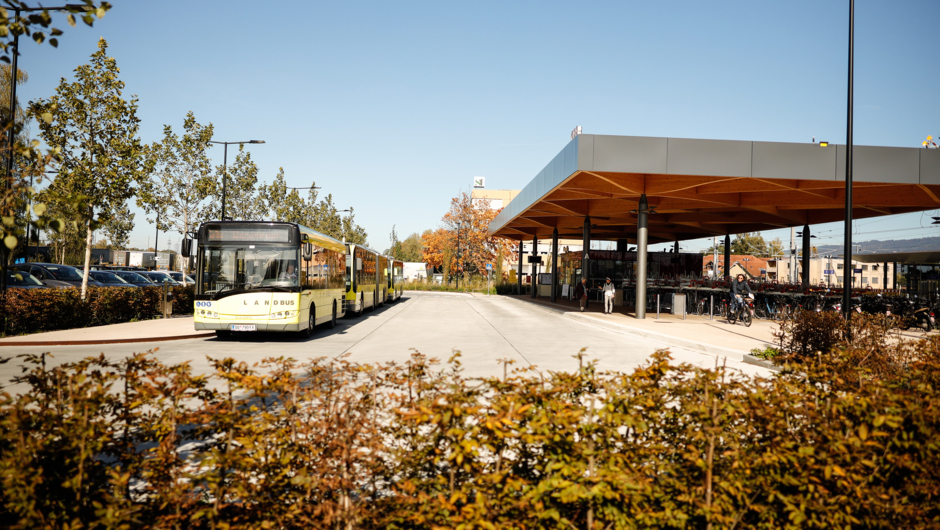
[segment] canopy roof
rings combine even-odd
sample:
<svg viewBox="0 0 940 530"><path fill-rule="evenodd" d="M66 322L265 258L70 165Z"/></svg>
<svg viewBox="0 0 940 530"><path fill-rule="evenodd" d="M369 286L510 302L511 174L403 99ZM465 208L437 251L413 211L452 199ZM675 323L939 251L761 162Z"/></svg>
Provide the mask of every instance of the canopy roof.
<svg viewBox="0 0 940 530"><path fill-rule="evenodd" d="M584 218L590 216L592 239L636 241L636 208L643 193L656 213L649 216L649 242L656 243L830 222L844 219L845 146L764 142L592 135L580 135L571 141L490 224L490 234L516 240L547 239L556 227L561 238L582 238ZM853 218L863 218L940 208L940 150L855 145L853 169Z"/></svg>
<svg viewBox="0 0 940 530"><path fill-rule="evenodd" d="M852 258L855 261L866 263L886 263L891 262L895 263L916 264L940 264L940 250L934 250L930 251L899 252L887 253L865 254L853 255Z"/></svg>

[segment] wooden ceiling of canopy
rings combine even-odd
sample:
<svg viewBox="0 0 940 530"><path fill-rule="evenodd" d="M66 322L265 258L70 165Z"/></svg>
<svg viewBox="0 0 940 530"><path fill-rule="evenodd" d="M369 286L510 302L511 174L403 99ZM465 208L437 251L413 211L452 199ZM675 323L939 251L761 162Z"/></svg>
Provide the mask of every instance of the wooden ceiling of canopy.
<svg viewBox="0 0 940 530"><path fill-rule="evenodd" d="M591 239L610 240L625 239L635 243L637 215L630 212L637 208L641 193L646 193L650 207L657 213L649 215L649 243L673 241L838 221L844 218L844 182L829 180L760 179L749 177L714 177L577 171L563 183L498 231L497 235L513 239L551 238L553 229L557 227L561 238L582 238L584 217L591 216ZM855 182L853 186L853 217L860 218L904 213L940 208L940 185Z"/></svg>

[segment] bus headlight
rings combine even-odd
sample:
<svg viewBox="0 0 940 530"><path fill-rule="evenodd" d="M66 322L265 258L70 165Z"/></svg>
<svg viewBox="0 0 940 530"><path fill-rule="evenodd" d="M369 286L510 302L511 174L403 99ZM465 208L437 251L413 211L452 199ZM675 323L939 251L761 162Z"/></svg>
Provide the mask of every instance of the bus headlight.
<svg viewBox="0 0 940 530"><path fill-rule="evenodd" d="M280 319L293 318L298 315L298 311L293 310L291 311L284 311L271 314L270 319Z"/></svg>
<svg viewBox="0 0 940 530"><path fill-rule="evenodd" d="M197 310L195 314L202 317L207 318L219 318L219 314L210 310Z"/></svg>

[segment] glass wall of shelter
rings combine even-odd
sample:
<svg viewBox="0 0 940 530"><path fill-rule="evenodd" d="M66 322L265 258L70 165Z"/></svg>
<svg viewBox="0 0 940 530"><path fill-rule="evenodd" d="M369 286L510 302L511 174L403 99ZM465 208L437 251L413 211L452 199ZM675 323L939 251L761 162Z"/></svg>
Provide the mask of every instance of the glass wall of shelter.
<svg viewBox="0 0 940 530"><path fill-rule="evenodd" d="M918 264L910 263L908 264L899 264L902 268L904 277L906 280L906 292L910 294L915 294L922 298L926 298L932 301L937 301L940 297L940 264Z"/></svg>
<svg viewBox="0 0 940 530"><path fill-rule="evenodd" d="M602 283L609 277L618 286L634 284L636 280L637 252L590 250L587 275L582 274L582 251L564 253L559 255L559 283L573 285L580 281L583 275L588 279L588 285L593 287ZM690 253L648 252L648 279L669 279L688 280L701 278L703 267L703 255Z"/></svg>

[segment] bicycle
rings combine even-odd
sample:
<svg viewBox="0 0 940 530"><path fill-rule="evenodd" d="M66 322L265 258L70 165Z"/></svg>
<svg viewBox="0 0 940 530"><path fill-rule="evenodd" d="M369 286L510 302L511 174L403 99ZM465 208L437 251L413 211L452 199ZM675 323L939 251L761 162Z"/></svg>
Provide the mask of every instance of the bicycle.
<svg viewBox="0 0 940 530"><path fill-rule="evenodd" d="M746 299L737 294L738 301L736 309L728 313L728 321L733 325L738 320L745 324L746 327L750 327L752 320L752 306L754 298L752 294Z"/></svg>

